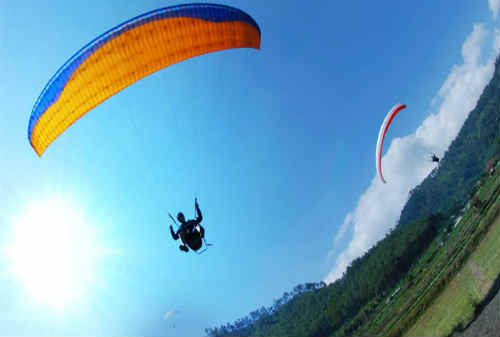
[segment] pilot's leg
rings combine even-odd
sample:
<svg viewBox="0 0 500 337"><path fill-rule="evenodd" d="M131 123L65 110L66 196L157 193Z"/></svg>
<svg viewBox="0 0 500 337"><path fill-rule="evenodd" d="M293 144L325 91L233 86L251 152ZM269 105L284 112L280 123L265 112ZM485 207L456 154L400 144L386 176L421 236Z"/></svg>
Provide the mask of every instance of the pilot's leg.
<svg viewBox="0 0 500 337"><path fill-rule="evenodd" d="M181 239L182 243L183 244L179 246L179 249L184 250L182 251L188 252L188 249L186 245L186 235L184 231L179 231L178 233Z"/></svg>

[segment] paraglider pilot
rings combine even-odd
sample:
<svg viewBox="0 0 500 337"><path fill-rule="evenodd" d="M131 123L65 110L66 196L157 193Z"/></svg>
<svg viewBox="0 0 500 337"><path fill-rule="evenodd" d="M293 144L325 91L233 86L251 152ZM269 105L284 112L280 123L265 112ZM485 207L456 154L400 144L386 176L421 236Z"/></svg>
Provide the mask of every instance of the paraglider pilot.
<svg viewBox="0 0 500 337"><path fill-rule="evenodd" d="M197 215L196 219L186 221L183 213L180 211L177 215L177 219L181 224L176 233L170 224L170 231L172 236L175 241L180 237L182 244L178 247L183 251L188 252L188 249L186 245L190 246L193 250L197 250L201 244L201 240L204 236L204 228L200 224L203 218L196 198L195 199L195 207ZM200 243L199 245L195 242L192 241L199 241ZM199 230L195 230L198 225ZM196 233L198 235L192 235Z"/></svg>

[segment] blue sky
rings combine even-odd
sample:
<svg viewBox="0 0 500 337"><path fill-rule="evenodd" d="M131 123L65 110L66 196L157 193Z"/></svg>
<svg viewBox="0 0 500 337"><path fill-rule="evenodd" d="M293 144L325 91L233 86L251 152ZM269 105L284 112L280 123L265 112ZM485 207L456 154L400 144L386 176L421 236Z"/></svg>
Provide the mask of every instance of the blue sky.
<svg viewBox="0 0 500 337"><path fill-rule="evenodd" d="M113 335L180 336L203 335L203 329L237 319L281 296L299 283L337 279L350 261L379 240L395 222L409 190L425 177L432 167L421 162L430 150L443 154L492 74L492 59L498 54L498 14L493 1L421 1L417 7L407 2L316 2L226 1L250 14L260 26L262 34L261 50L245 49L218 52L187 60L144 78L95 108L56 139L40 159L29 145L26 134L31 109L46 83L61 65L86 43L110 28L144 12L183 2L103 0L71 3L55 0L48 6L39 2L18 1L0 4L0 136L0 205L0 297L4 308L0 323L0 335ZM201 256L182 253L170 238L168 212L194 215L194 196L199 198L208 240L216 245ZM386 138L383 165L388 184L383 186L377 182L374 155L378 129L387 111L398 101L408 105L396 118ZM71 228L64 245L53 244L58 232L38 212L45 208L49 214L60 213ZM70 256L71 267L51 266L53 256ZM67 288L67 294L56 303L52 300ZM57 246L54 255L42 255L52 246ZM176 310L165 320L166 312Z"/></svg>

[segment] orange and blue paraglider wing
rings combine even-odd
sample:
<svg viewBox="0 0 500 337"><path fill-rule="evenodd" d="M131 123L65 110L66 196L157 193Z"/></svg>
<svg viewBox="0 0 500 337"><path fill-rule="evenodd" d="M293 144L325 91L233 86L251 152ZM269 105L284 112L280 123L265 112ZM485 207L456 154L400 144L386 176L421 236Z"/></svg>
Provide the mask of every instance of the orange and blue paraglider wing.
<svg viewBox="0 0 500 337"><path fill-rule="evenodd" d="M121 24L98 37L80 50L61 67L45 87L35 104L30 117L28 129L28 139L39 157L51 143L56 138L72 124L87 112L111 96L140 79L160 69L192 57L215 51L234 48L260 48L260 30L256 22L246 13L238 9L223 5L207 4L186 4L159 9L139 16Z"/></svg>
<svg viewBox="0 0 500 337"><path fill-rule="evenodd" d="M400 110L406 108L406 104L396 104L387 114L380 128L377 142L376 151L376 165L379 176L382 182L386 184L386 182L382 173L381 161L381 157L384 139L387 132L388 128L391 123L393 119Z"/></svg>

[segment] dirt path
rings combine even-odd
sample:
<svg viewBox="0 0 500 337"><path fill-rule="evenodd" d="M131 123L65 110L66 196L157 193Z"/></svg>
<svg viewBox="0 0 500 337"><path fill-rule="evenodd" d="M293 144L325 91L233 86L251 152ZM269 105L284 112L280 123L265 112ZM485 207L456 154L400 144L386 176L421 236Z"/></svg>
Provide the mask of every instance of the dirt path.
<svg viewBox="0 0 500 337"><path fill-rule="evenodd" d="M488 289L489 288L486 288L488 281L488 280L482 269L473 261L470 261L467 265L478 286L479 288L480 286L482 293L487 293Z"/></svg>

